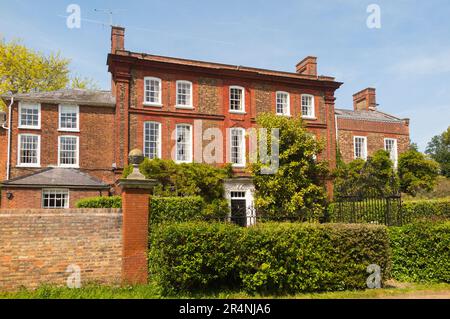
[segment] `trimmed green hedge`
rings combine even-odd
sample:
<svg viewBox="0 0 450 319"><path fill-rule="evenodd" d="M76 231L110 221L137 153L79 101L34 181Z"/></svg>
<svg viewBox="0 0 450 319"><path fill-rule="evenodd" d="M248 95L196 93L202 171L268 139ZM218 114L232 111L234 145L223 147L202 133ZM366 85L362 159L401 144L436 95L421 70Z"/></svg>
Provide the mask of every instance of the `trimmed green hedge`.
<svg viewBox="0 0 450 319"><path fill-rule="evenodd" d="M214 219L226 218L228 211L228 205L226 201L218 201L208 204L199 196L175 197L162 197L152 196L150 203L150 224L164 222L183 222L199 220ZM82 199L76 203L77 208L121 208L122 204L122 200L120 196L113 196L111 197L97 197Z"/></svg>
<svg viewBox="0 0 450 319"><path fill-rule="evenodd" d="M392 259L393 263L392 274L393 278L400 281L415 282L443 282L450 283L450 221L436 223L424 222L411 224L400 227L392 227L388 229L390 238L390 243L392 250Z"/></svg>
<svg viewBox="0 0 450 319"><path fill-rule="evenodd" d="M409 221L413 221L421 219L450 219L450 199L448 196L447 198L426 200L404 201L403 203L404 217Z"/></svg>
<svg viewBox="0 0 450 319"><path fill-rule="evenodd" d="M382 270L383 279L388 279L390 271L389 241L385 226L363 225L288 223L263 223L253 227L245 228L226 223L216 223L192 222L190 223L166 224L152 230L149 257L149 271L156 279L166 293L196 289L206 289L223 287L243 289L249 292L293 293L311 291L329 291L365 288L368 275L366 269L369 264L378 264Z"/></svg>

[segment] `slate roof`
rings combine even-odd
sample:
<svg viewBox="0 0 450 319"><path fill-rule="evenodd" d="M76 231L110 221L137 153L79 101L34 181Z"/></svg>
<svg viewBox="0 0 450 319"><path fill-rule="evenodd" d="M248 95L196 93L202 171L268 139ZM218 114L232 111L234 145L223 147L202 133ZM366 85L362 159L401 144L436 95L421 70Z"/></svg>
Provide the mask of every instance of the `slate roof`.
<svg viewBox="0 0 450 319"><path fill-rule="evenodd" d="M61 90L46 92L18 93L13 95L14 99L20 101L50 103L55 103L59 104L62 103L84 105L114 107L116 102L114 97L111 93L111 91L94 90L76 89L63 89ZM6 99L10 99L12 95L2 95L2 98Z"/></svg>
<svg viewBox="0 0 450 319"><path fill-rule="evenodd" d="M335 113L338 118L349 119L359 120L372 121L382 122L399 123L403 122L407 119L402 119L389 114L384 113L379 111L371 110L359 110L339 109L335 109Z"/></svg>
<svg viewBox="0 0 450 319"><path fill-rule="evenodd" d="M108 189L110 186L92 177L91 176L76 169L66 168L46 168L44 169L29 175L19 177L2 182L0 185L5 187L9 186L29 188L56 187L91 189Z"/></svg>

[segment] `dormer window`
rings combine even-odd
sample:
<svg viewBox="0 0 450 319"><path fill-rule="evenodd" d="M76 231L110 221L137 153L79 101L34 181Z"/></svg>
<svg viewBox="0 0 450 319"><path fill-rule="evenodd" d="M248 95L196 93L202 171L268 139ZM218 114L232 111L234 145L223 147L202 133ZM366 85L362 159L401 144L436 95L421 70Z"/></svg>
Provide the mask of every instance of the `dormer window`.
<svg viewBox="0 0 450 319"><path fill-rule="evenodd" d="M162 104L161 99L161 79L153 77L145 77L144 80L144 105L159 106L163 105Z"/></svg>
<svg viewBox="0 0 450 319"><path fill-rule="evenodd" d="M314 95L304 94L301 96L301 105L302 117L305 118L315 118L314 101Z"/></svg>
<svg viewBox="0 0 450 319"><path fill-rule="evenodd" d="M245 111L245 92L244 88L237 86L231 86L229 92L229 99L230 109L229 107L230 112L239 113L244 113Z"/></svg>
<svg viewBox="0 0 450 319"><path fill-rule="evenodd" d="M284 115L289 116L290 114L290 98L289 93L285 92L278 91L277 93L276 91L276 114L279 115Z"/></svg>

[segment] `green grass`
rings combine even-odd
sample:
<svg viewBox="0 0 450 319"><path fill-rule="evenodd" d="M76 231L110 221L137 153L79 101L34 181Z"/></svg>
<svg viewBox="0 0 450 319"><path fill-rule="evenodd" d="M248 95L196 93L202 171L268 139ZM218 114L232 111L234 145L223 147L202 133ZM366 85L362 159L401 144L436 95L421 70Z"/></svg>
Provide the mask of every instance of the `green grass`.
<svg viewBox="0 0 450 319"><path fill-rule="evenodd" d="M209 298L230 299L265 298L313 299L372 298L450 298L450 284L423 284L401 283L395 283L390 288L376 289L369 289L362 291L350 291L319 293L309 293L290 295L272 296L274 295L256 295L252 296L243 292L229 291L193 293L188 295L165 296L169 298ZM162 297L157 286L153 284L142 286L124 287L90 286L79 289L60 288L56 287L46 286L41 287L33 291L29 290L21 290L16 292L6 293L0 293L0 299L157 299Z"/></svg>

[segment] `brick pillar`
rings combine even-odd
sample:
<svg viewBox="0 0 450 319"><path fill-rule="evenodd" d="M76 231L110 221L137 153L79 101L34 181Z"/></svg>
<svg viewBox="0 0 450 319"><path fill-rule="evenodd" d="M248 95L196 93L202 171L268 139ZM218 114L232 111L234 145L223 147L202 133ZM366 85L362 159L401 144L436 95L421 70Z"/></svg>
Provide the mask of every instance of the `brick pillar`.
<svg viewBox="0 0 450 319"><path fill-rule="evenodd" d="M146 284L148 277L148 265L147 261L149 228L148 222L149 218L149 195L156 181L146 179L140 174L136 164L134 171L128 178L119 180L119 185L122 189L122 212L123 216L122 235L123 246L122 255L122 284Z"/></svg>

